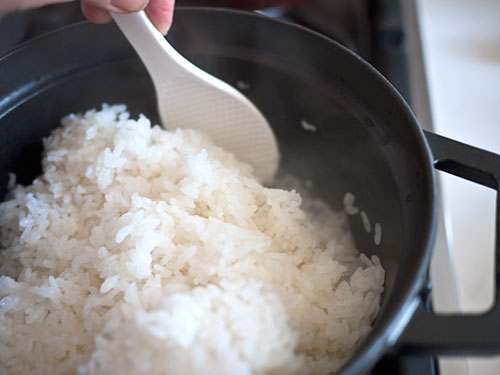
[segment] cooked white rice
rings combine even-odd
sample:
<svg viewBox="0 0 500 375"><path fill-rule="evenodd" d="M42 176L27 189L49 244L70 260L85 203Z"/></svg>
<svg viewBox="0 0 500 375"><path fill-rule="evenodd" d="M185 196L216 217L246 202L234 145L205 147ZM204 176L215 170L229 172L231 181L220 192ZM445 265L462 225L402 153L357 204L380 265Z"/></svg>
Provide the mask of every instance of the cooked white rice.
<svg viewBox="0 0 500 375"><path fill-rule="evenodd" d="M354 205L355 200L355 196L351 193L347 192L344 197L343 201L344 205L344 211L349 215L356 215L360 212L359 208Z"/></svg>
<svg viewBox="0 0 500 375"><path fill-rule="evenodd" d="M371 232L371 224L369 219L368 216L365 211L361 211L360 215L362 220L363 226L366 232L369 233Z"/></svg>
<svg viewBox="0 0 500 375"><path fill-rule="evenodd" d="M380 223L375 223L374 230L374 241L377 246L381 244L382 234L382 229Z"/></svg>
<svg viewBox="0 0 500 375"><path fill-rule="evenodd" d="M84 116L69 115L44 143L43 174L28 186L15 186L0 207L1 234L0 277L0 374L252 374L322 373L339 369L370 330L377 313L385 275L378 259L359 255L348 232L344 213L334 213L323 204L313 203L320 210L312 220L301 208L301 198L296 192L262 187L252 176L250 167L241 163L194 131L165 131L142 116L136 121L129 118L125 106L103 106L103 111L88 111Z"/></svg>

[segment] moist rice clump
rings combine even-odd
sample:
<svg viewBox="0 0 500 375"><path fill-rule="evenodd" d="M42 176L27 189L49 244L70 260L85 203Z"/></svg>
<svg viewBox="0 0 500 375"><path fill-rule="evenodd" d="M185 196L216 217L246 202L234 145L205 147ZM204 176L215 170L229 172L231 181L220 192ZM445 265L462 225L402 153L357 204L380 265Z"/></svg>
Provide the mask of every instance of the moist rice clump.
<svg viewBox="0 0 500 375"><path fill-rule="evenodd" d="M264 374L322 373L338 370L370 330L379 308L385 273L377 257L368 258L356 249L343 213L333 212L327 205L318 200L306 203L316 211L314 216L302 209L302 198L297 192L264 187L253 177L251 167L240 162L199 133L189 130L166 131L143 117L131 119L124 105L103 106L102 110L64 117L62 124L44 142L43 173L28 186L16 185L13 175L9 192L0 209L0 374Z"/></svg>

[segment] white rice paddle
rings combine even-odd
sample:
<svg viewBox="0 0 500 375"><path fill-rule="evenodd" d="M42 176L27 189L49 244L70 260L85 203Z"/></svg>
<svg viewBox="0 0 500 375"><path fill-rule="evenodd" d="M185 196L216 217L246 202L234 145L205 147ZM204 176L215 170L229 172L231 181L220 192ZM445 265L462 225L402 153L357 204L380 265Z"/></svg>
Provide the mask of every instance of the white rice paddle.
<svg viewBox="0 0 500 375"><path fill-rule="evenodd" d="M248 163L253 167L255 176L262 182L271 182L279 164L279 152L274 134L269 124L257 108L243 95L233 87L198 68L178 53L148 19L145 13L142 11L134 14L113 14L113 18L143 61L153 81L156 91L159 114L164 126L169 129L182 128L191 128L205 133L218 146L233 153L237 159Z"/></svg>

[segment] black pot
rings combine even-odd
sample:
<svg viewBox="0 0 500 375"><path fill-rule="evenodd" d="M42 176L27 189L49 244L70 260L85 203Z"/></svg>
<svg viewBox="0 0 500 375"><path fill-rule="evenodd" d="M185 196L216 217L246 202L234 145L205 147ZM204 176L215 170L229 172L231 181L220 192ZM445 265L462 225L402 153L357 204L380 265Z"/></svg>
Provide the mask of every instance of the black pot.
<svg viewBox="0 0 500 375"><path fill-rule="evenodd" d="M338 44L306 29L248 13L199 8L177 10L174 26L168 38L178 50L201 67L232 84L243 81L250 86L245 92L270 121L277 136L282 157L280 173L291 173L300 178L314 181L313 193L340 210L345 192L352 192L371 220L381 223L383 232L380 246L374 245L373 234L365 233L359 216L353 216L350 223L358 247L368 254L378 254L386 271L386 287L380 312L372 331L342 372L346 374L364 374L383 353L399 350L440 354L492 353L500 349L500 312L497 306L483 316L437 316L423 312L412 317L428 294L426 284L437 214L435 167L496 189L500 176L500 157L429 133L423 133L408 106L392 86L366 62ZM5 195L9 172L16 172L21 183L29 183L40 171L41 139L57 126L62 115L100 106L102 102L127 104L133 115L143 113L158 122L154 89L148 75L137 56L115 25L99 26L82 23L48 35L23 45L0 60L0 200ZM308 132L301 127L301 119L317 126L317 132Z"/></svg>

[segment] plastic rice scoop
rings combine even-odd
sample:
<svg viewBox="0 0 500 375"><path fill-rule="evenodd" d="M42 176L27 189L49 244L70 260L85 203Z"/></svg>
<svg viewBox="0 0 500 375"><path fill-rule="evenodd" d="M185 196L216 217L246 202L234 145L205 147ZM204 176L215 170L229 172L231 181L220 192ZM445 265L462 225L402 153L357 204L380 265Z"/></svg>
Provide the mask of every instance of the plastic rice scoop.
<svg viewBox="0 0 500 375"><path fill-rule="evenodd" d="M234 154L236 158L253 166L255 176L262 182L271 182L279 164L279 154L276 140L273 132L267 121L257 108L242 94L233 87L198 68L178 53L152 24L145 13L142 11L134 14L113 14L113 18L134 48L147 68L154 84L157 95L157 104L161 120L167 129L190 128L203 132L217 145Z"/></svg>

